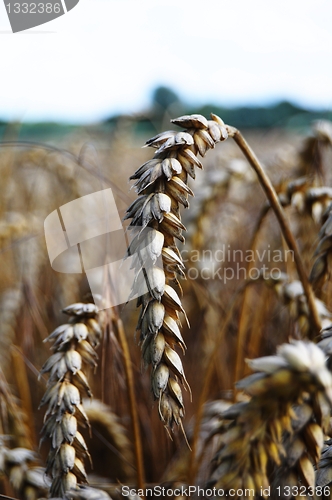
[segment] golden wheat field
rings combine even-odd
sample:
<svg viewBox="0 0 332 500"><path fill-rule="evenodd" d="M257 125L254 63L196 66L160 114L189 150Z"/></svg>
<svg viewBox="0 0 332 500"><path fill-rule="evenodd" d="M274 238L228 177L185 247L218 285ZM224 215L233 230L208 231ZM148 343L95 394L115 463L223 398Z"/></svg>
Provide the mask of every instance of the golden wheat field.
<svg viewBox="0 0 332 500"><path fill-rule="evenodd" d="M280 129L240 132L214 114L176 117L153 137L138 135L124 119L110 132L82 128L54 141L18 141L15 127L8 130L0 149L0 277L1 346L0 351L0 450L1 496L31 500L42 498L106 499L173 498L331 498L332 481L332 435L331 416L332 394L332 288L329 280L332 251L332 122L318 121L302 134ZM116 248L117 260L127 255L137 276L132 284L136 299L103 309L95 306L86 272L55 271L50 263L44 227L46 217L66 204L103 190L111 190L124 229L109 238L109 246ZM124 272L115 280L107 274L104 288L110 297L126 285ZM91 258L99 251L93 247Z"/></svg>

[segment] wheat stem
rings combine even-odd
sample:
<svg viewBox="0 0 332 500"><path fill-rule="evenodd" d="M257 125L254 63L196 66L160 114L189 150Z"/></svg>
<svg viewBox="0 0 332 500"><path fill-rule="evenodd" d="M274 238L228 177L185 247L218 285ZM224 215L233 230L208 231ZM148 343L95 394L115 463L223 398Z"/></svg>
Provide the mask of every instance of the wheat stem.
<svg viewBox="0 0 332 500"><path fill-rule="evenodd" d="M284 213L275 190L270 180L252 149L239 131L235 127L228 126L227 129L230 137L232 137L243 153L257 174L259 181L269 201L279 223L281 230L286 241L294 256L294 259L298 274L303 286L304 291L307 301L313 327L311 337L313 337L318 334L321 328L321 324L315 301L315 297L304 266L303 261L299 252L297 244Z"/></svg>
<svg viewBox="0 0 332 500"><path fill-rule="evenodd" d="M207 399L210 386L215 367L215 361L219 352L218 346L220 345L226 332L226 330L233 316L234 310L243 291L246 287L246 285L238 290L233 300L223 324L216 337L214 347L211 352L209 359L207 361L207 367L203 381L203 386L199 398L197 409L195 416L195 422L193 436L191 444L192 452L190 458L188 473L188 484L194 484L194 482L199 464L199 460L196 460L196 457L199 439L200 428L204 412L204 404Z"/></svg>
<svg viewBox="0 0 332 500"><path fill-rule="evenodd" d="M33 422L33 412L30 389L27 374L26 367L21 350L16 346L11 346L11 357L16 380L22 407L23 410L26 414L30 422ZM35 434L34 427L30 425L27 429L29 433L29 437L33 445L36 445L37 441Z"/></svg>
<svg viewBox="0 0 332 500"><path fill-rule="evenodd" d="M142 447L137 409L137 404L135 395L133 374L129 349L122 321L119 317L116 321L116 326L118 333L119 339L123 353L126 376L127 389L129 401L130 410L134 440L134 445L137 473L137 485L138 489L143 489L145 481L144 476L144 467Z"/></svg>
<svg viewBox="0 0 332 500"><path fill-rule="evenodd" d="M247 322L248 314L248 302L249 288L246 288L244 292L239 319L238 328L238 332L236 342L236 356L234 378L234 383L239 380L242 376L243 372L243 347L246 334L248 321ZM251 242L249 246L250 250L254 250L256 246L260 232L262 226L266 216L268 214L270 207L265 205L262 210L256 223ZM250 271L254 265L254 262L248 262L247 265L247 270L246 274L249 275ZM234 392L234 398L236 395L236 389Z"/></svg>

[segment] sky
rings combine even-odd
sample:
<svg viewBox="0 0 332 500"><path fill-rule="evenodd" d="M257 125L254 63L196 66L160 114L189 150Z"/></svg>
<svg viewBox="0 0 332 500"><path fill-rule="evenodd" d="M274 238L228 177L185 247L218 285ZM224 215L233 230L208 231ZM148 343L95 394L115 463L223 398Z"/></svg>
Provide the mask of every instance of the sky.
<svg viewBox="0 0 332 500"><path fill-rule="evenodd" d="M21 33L11 33L4 3L0 0L0 82L0 118L9 120L32 121L52 120L79 123L93 123L117 113L136 113L148 108L153 90L159 85L170 86L185 102L201 104L211 102L227 106L246 104L266 104L286 99L310 108L332 109L332 0L210 0L205 2L196 0L82 0L67 14L46 24Z"/></svg>

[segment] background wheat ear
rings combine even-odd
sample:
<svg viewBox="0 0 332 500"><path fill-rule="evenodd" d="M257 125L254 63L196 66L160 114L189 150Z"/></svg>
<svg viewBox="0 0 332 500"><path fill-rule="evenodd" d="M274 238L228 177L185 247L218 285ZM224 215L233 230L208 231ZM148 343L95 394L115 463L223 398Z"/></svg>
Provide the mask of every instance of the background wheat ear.
<svg viewBox="0 0 332 500"><path fill-rule="evenodd" d="M158 412L168 432L177 424L183 431L184 403L181 384L190 392L190 387L186 379L181 359L174 348L179 347L184 353L186 346L180 330L180 314L186 317L179 295L181 287L177 277L184 275L184 264L176 244L176 239L183 243L184 238L181 232L187 228L181 223L180 206L189 207L188 196L194 194L188 186L188 177L195 178L195 167L203 168L197 153L202 156L218 142L227 138L227 131L221 119L211 114L212 120L207 120L201 115L188 115L172 120L174 124L185 127L183 132L169 131L161 133L147 141L145 145L156 149L154 157L142 165L129 179L135 180L134 186L139 197L128 208L125 219L132 219L129 227L135 235L128 251L129 256L134 254L135 267L138 275L133 291L139 293L141 286L146 284L148 291L139 297L137 304L141 309L137 329L140 333L139 341L142 349L143 366L147 367L151 364L151 387L154 398L158 401ZM143 251L148 243L147 238L142 237L142 232L147 226L150 230L148 236L154 240L149 252ZM162 258L163 268L156 267L156 260Z"/></svg>
<svg viewBox="0 0 332 500"><path fill-rule="evenodd" d="M279 347L276 356L269 356L249 361L250 367L257 372L238 383L238 387L251 397L248 401L234 404L220 416L223 420L220 437L220 447L212 463L212 473L208 486L214 485L227 491L231 488L252 490L251 496L262 495L261 488L268 488L272 485L271 496L275 498L286 496L284 486L300 485L315 488L315 473L313 465L318 463L329 418L329 409L332 402L332 376L325 364L325 356L321 349L314 344L295 340L292 344L284 344ZM230 420L229 425L225 427L225 420Z"/></svg>
<svg viewBox="0 0 332 500"><path fill-rule="evenodd" d="M264 274L264 283L268 286L273 288L281 302L287 306L291 317L296 323L296 328L295 335L299 336L302 338L309 338L310 334L310 330L309 313L307 303L302 284L299 280L293 280L285 273L279 273L275 275L271 273ZM323 301L315 297L315 302L321 323L323 329L328 328L331 324L332 315Z"/></svg>
<svg viewBox="0 0 332 500"><path fill-rule="evenodd" d="M319 178L322 182L325 179L326 173L324 158L324 154L328 148L331 148L332 144L332 122L325 120L318 120L313 123L311 135L305 139L301 150L299 154L299 164L298 171L300 175L312 175Z"/></svg>
<svg viewBox="0 0 332 500"><path fill-rule="evenodd" d="M88 400L90 401L83 400L83 404L85 408L91 427L93 439L90 439L89 448L93 461L94 479L89 474L89 481L91 485L98 484L98 476L106 478L111 477L114 482L119 481L123 483L134 483L135 477L134 457L131 443L126 429L122 424L119 418L114 414L109 406L97 399ZM83 435L87 434L88 429L82 431Z"/></svg>
<svg viewBox="0 0 332 500"><path fill-rule="evenodd" d="M0 474L8 477L12 491L5 486L5 490L8 495L16 495L25 500L34 500L42 496L47 494L50 484L48 478L45 478L44 470L40 465L40 458L37 453L33 450L27 419L13 395L5 377L0 368ZM1 483L5 482L4 477L1 477Z"/></svg>
<svg viewBox="0 0 332 500"><path fill-rule="evenodd" d="M46 340L54 342L52 348L54 352L42 367L41 374L49 373L47 388L40 405L47 405L44 425L42 431L42 439L50 438L51 446L47 461L46 472L52 479L50 497L64 497L69 490L76 488L77 483L87 483L87 476L83 462L85 457L90 457L86 443L81 433L77 430L78 424L89 427L89 421L82 404L83 396L92 396L87 378L84 372L84 367L88 365L95 367L97 358L95 348L99 343L102 332L98 319L97 307L93 304L76 303L66 308L62 311L70 316L69 322L56 328Z"/></svg>

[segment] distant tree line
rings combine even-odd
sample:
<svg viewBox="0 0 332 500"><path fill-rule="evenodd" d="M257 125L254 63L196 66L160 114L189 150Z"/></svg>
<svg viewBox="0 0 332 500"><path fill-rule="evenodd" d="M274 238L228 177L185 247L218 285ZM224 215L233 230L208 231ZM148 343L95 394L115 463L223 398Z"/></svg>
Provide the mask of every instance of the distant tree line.
<svg viewBox="0 0 332 500"><path fill-rule="evenodd" d="M175 117L182 114L198 113L208 117L211 111L221 116L224 121L237 127L243 129L251 129L255 128L262 129L278 127L283 128L301 128L309 126L312 121L316 119L332 119L332 110L327 112L318 110L314 111L303 108L293 103L287 101L283 101L267 106L246 106L232 107L222 106L215 103L208 103L203 106L196 106L183 102L173 90L164 86L159 86L153 92L152 97L151 108L142 113L132 116L137 132L147 132L151 129L160 130L169 117ZM114 124L119 120L120 116L114 116L105 121L110 124Z"/></svg>
<svg viewBox="0 0 332 500"><path fill-rule="evenodd" d="M225 122L241 129L255 129L284 128L301 130L309 127L313 120L321 119L332 120L332 110L325 111L319 110L309 110L290 102L284 101L266 106L249 106L229 107L211 102L201 106L184 102L175 91L165 86L159 86L153 92L149 108L138 113L130 115L114 115L97 124L84 127L92 131L99 131L108 133L116 128L120 123L124 121L131 126L134 133L148 135L152 135L170 126L169 120L180 115L196 113L201 114L207 117L213 112L221 117ZM8 140L12 139L31 140L38 138L40 140L58 140L80 127L74 124L67 124L49 122L35 123L8 123L0 118L0 140Z"/></svg>

